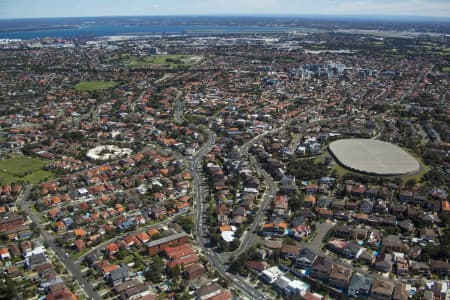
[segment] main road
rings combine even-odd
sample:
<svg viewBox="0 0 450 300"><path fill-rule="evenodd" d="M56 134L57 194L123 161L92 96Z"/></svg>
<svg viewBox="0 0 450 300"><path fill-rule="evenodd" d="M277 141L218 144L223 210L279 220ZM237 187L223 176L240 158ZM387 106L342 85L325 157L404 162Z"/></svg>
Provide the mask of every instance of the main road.
<svg viewBox="0 0 450 300"><path fill-rule="evenodd" d="M182 101L181 100L182 95L183 95L182 91L177 91L177 94L174 99L174 111L173 113L175 122L179 124L183 123L184 119L183 118L183 111L184 105Z"/></svg>
<svg viewBox="0 0 450 300"><path fill-rule="evenodd" d="M223 263L223 258L213 251L208 250L205 245L206 241L203 237L204 230L203 225L203 203L205 199L204 182L199 170L201 167L199 164L215 143L215 135L208 129L204 129L208 136L208 140L206 142L191 159L189 163L189 170L194 179L194 183L195 233L197 242L204 253L205 257L208 261L220 275L221 277L229 280L233 286L240 290L248 299L269 299L266 295L259 291L249 284L239 276L228 273ZM256 242L256 228L261 223L266 208L276 195L277 189L276 185L273 179L258 163L253 156L249 156L249 160L256 170L257 174L263 177L268 189L263 197L263 201L260 205L254 221L250 226L241 243L238 249L227 255L240 255L249 249ZM275 133L285 128L288 122L285 122L283 126L265 132L244 143L239 149L239 153L243 156L247 156L250 146L260 141L266 134ZM305 113L315 109L314 105L304 112ZM329 121L324 119L319 122Z"/></svg>

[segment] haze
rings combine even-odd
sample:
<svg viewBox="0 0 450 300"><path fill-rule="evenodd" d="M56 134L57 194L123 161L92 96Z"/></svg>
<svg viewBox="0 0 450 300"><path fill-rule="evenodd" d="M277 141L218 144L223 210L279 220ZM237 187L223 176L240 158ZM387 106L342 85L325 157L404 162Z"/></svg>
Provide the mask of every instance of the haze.
<svg viewBox="0 0 450 300"><path fill-rule="evenodd" d="M315 1L305 0L294 1L288 0L251 0L247 1L231 0L212 0L208 1L200 0L187 1L183 0L168 0L164 1L146 0L80 0L76 1L56 0L29 1L24 0L0 0L0 18L27 18L60 17L107 16L131 16L154 15L195 15L218 14L306 14L345 15L384 15L450 17L450 0L360 0L356 1L348 0L319 0Z"/></svg>

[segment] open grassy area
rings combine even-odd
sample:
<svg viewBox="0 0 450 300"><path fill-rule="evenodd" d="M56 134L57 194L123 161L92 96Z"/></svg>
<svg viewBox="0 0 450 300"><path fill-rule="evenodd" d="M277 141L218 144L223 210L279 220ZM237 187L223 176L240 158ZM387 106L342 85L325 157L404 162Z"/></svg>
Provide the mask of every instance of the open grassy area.
<svg viewBox="0 0 450 300"><path fill-rule="evenodd" d="M123 59L123 63L128 66L133 67L170 67L174 68L194 65L202 60L202 56L186 55L158 55L154 56L149 56L138 58L130 57Z"/></svg>
<svg viewBox="0 0 450 300"><path fill-rule="evenodd" d="M426 45L422 46L426 53L435 55L440 56L449 56L450 54L450 48L444 46L432 45Z"/></svg>
<svg viewBox="0 0 450 300"><path fill-rule="evenodd" d="M450 73L450 67L444 67L442 70L442 72L445 72Z"/></svg>
<svg viewBox="0 0 450 300"><path fill-rule="evenodd" d="M90 81L86 82L82 82L74 86L75 90L80 91L89 91L87 92L98 91L108 89L116 86L117 84L116 82L102 81Z"/></svg>
<svg viewBox="0 0 450 300"><path fill-rule="evenodd" d="M347 173L354 173L350 171L341 166L335 159L334 161L333 168L335 169L337 174L342 177L344 175Z"/></svg>
<svg viewBox="0 0 450 300"><path fill-rule="evenodd" d="M42 160L38 158L29 158L25 156L18 156L5 160L0 160L0 171L9 173L18 176L24 176L24 173L36 171L40 169L46 165L46 161Z"/></svg>
<svg viewBox="0 0 450 300"><path fill-rule="evenodd" d="M417 173L412 175L408 175L402 176L403 183L405 183L409 180L411 179L415 179L417 181L415 182L420 182L421 177L426 173L428 172L430 168L426 165L418 155L409 149L407 148L401 148L415 158L419 163L420 165L420 171Z"/></svg>
<svg viewBox="0 0 450 300"><path fill-rule="evenodd" d="M4 160L0 160L0 184L8 184L19 181L28 182L33 184L38 183L44 180L52 178L55 175L52 173L41 169L46 165L46 161L38 158L29 158L25 156L17 156L12 158Z"/></svg>
<svg viewBox="0 0 450 300"><path fill-rule="evenodd" d="M76 251L75 253L75 251L70 253L69 256L72 260L76 260L89 251L89 250L90 249L86 248L81 251Z"/></svg>
<svg viewBox="0 0 450 300"><path fill-rule="evenodd" d="M0 185L9 184L13 182L15 182L17 177L13 175L6 173L0 171Z"/></svg>
<svg viewBox="0 0 450 300"><path fill-rule="evenodd" d="M28 182L32 184L36 184L42 182L42 181L46 181L53 178L54 176L55 175L51 172L44 170L38 170L22 178L22 179L24 182Z"/></svg>

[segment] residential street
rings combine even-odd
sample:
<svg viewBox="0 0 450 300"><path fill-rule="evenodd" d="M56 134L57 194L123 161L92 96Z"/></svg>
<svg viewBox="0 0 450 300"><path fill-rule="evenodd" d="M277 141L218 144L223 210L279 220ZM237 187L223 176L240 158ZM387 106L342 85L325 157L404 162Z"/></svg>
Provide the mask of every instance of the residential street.
<svg viewBox="0 0 450 300"><path fill-rule="evenodd" d="M253 156L249 155L248 151L251 146L261 140L262 137L268 133L264 133L259 135L247 142L239 148L239 151L242 156L245 157L249 156L249 160L251 164L255 169L257 174L263 177L267 188L265 192L262 197L262 201L258 207L253 223L248 227L248 230L243 233L244 236L238 249L232 252L225 254L228 258L232 256L236 257L247 251L251 247L254 245L257 240L257 234L258 228L264 217L266 208L270 205L271 201L275 198L277 190L277 186L273 179L260 165ZM276 130L271 131L275 132Z"/></svg>
<svg viewBox="0 0 450 300"><path fill-rule="evenodd" d="M17 200L17 205L21 206L23 210L31 219L33 223L40 231L40 235L43 242L48 244L48 246L52 249L66 269L80 285L81 287L89 298L98 300L102 299L100 295L96 292L92 286L86 279L78 267L71 259L67 257L63 249L62 249L56 244L55 240L47 231L42 225L39 218L38 214L31 208L31 203L27 201L29 197L31 190L31 186L27 186L25 191L20 199Z"/></svg>
<svg viewBox="0 0 450 300"><path fill-rule="evenodd" d="M201 176L199 170L202 167L198 164L202 161L203 156L207 154L215 142L215 135L207 129L208 135L208 140L197 152L192 158L189 165L189 169L195 181L195 196L194 200L195 204L195 236L198 244L202 250L207 260L222 277L229 280L231 284L241 291L248 299L268 299L265 295L255 289L237 276L228 273L222 261L216 253L210 250L205 247L205 241L203 237L203 227L202 218L204 197L205 197L203 185L204 185L204 181Z"/></svg>

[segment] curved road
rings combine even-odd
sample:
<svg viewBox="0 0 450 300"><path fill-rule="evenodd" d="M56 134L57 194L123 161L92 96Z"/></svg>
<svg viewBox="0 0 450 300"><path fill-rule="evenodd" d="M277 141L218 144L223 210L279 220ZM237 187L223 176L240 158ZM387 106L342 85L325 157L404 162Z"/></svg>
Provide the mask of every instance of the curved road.
<svg viewBox="0 0 450 300"><path fill-rule="evenodd" d="M199 164L204 156L210 151L215 142L215 135L209 130L205 130L208 135L208 140L191 159L189 163L189 170L194 179L195 185L194 199L195 211L195 234L197 242L203 252L205 257L208 261L220 275L223 278L229 280L230 284L238 289L249 299L269 299L263 294L254 288L238 276L233 275L227 272L220 257L214 252L207 249L205 245L206 241L203 237L203 223L202 219L203 207L203 203L205 196L205 192L203 187L204 181L198 169L202 167Z"/></svg>
<svg viewBox="0 0 450 300"><path fill-rule="evenodd" d="M251 146L255 143L259 142L266 134L270 133L274 133L280 130L282 128L278 128L271 131L265 132L257 136L243 144L238 150L241 156L249 156L249 160L251 164L255 169L258 175L263 177L265 182L268 189L263 196L263 200L259 207L253 222L248 229L244 234L245 235L238 248L234 251L226 254L232 256L238 256L247 251L251 247L253 246L256 241L257 237L256 230L259 225L263 219L265 210L269 206L271 202L275 197L278 189L273 179L259 164L253 156L249 155L248 151Z"/></svg>

